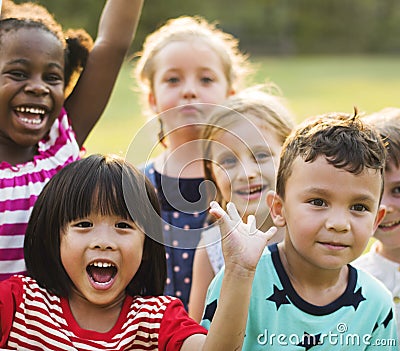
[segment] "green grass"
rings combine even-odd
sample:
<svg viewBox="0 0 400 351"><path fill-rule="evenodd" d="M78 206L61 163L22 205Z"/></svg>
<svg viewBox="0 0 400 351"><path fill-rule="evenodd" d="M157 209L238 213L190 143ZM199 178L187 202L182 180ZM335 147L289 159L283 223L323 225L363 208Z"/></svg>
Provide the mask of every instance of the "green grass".
<svg viewBox="0 0 400 351"><path fill-rule="evenodd" d="M368 113L374 112L388 106L400 106L399 100L400 82L400 60L396 57L373 57L369 56L343 57L325 57L265 58L254 60L257 70L254 80L256 84L271 80L280 87L298 121L302 120L306 117L327 112L336 111L353 112L353 106L357 106L359 110ZM128 62L122 69L109 104L102 118L93 130L86 143L87 153L114 153L124 157L131 143L137 133L146 123L146 119L141 112L138 93L133 90L135 82L131 76L132 65ZM135 155L134 160L138 162L143 161L148 154L149 147L154 143L158 130L156 125L148 131L149 136L136 145L133 151Z"/></svg>

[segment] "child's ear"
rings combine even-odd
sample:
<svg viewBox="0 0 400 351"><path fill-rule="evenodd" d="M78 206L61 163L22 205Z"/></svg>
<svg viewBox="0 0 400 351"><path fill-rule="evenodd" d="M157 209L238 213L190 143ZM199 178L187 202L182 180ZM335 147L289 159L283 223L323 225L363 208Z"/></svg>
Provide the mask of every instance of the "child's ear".
<svg viewBox="0 0 400 351"><path fill-rule="evenodd" d="M153 93L151 91L148 95L148 103L151 109L154 113L158 113L157 105L156 103L156 99Z"/></svg>
<svg viewBox="0 0 400 351"><path fill-rule="evenodd" d="M275 226L280 227L284 227L286 224L286 222L284 214L283 202L281 198L276 192L271 190L267 194L266 198L267 204L270 209L270 214Z"/></svg>
<svg viewBox="0 0 400 351"><path fill-rule="evenodd" d="M375 220L374 227L374 233L378 227L378 226L381 222L385 216L386 214L386 207L384 205L380 205L380 206L377 213Z"/></svg>

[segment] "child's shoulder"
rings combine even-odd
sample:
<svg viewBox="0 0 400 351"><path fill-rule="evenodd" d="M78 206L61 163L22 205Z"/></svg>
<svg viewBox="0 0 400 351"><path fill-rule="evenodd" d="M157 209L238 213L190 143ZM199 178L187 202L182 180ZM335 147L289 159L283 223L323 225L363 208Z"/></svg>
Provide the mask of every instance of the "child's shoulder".
<svg viewBox="0 0 400 351"><path fill-rule="evenodd" d="M172 296L164 295L158 296L136 296L132 298L131 309L138 310L148 310L154 312L160 312L167 309L171 305L178 305L183 303L177 298Z"/></svg>
<svg viewBox="0 0 400 351"><path fill-rule="evenodd" d="M11 307L12 304L15 307L20 305L21 301L30 306L33 304L37 304L42 302L53 303L57 300L59 301L59 298L49 292L38 284L36 280L28 276L20 275L15 275L1 282L0 283L0 306L2 303Z"/></svg>
<svg viewBox="0 0 400 351"><path fill-rule="evenodd" d="M399 264L385 257L378 253L376 243L372 245L369 251L358 258L350 264L355 267L363 270L371 274L375 277L382 281L386 281L392 277L396 275L399 270Z"/></svg>
<svg viewBox="0 0 400 351"><path fill-rule="evenodd" d="M392 300L391 293L383 283L371 274L359 268L354 268L357 272L357 283L362 290L364 295L368 295L368 301L377 301L377 303L384 303L386 300L390 304Z"/></svg>

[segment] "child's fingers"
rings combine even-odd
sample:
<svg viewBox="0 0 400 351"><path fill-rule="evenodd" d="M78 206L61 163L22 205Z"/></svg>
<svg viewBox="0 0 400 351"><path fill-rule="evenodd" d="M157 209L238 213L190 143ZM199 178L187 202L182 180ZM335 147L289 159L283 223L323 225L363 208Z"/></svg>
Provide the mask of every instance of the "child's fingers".
<svg viewBox="0 0 400 351"><path fill-rule="evenodd" d="M276 234L277 230L278 229L274 226L271 227L264 233L263 234L267 241L268 241Z"/></svg>
<svg viewBox="0 0 400 351"><path fill-rule="evenodd" d="M234 203L230 202L227 205L227 212L232 221L236 223L240 222L242 220L238 212Z"/></svg>
<svg viewBox="0 0 400 351"><path fill-rule="evenodd" d="M212 201L210 204L210 208L209 212L213 215L218 219L222 218L229 215L226 214L226 213L216 201Z"/></svg>
<svg viewBox="0 0 400 351"><path fill-rule="evenodd" d="M249 234L252 235L256 234L257 230L256 224L256 220L254 215L249 215L247 218L247 224L249 228Z"/></svg>

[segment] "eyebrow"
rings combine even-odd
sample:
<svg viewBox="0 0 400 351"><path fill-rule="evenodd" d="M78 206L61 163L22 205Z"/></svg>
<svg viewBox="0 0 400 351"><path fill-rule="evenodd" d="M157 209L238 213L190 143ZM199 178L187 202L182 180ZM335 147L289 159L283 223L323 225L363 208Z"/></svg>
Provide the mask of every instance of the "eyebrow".
<svg viewBox="0 0 400 351"><path fill-rule="evenodd" d="M29 60L22 58L18 58L20 59L17 59L7 62L8 65L17 64L22 64L27 65L29 64ZM57 63L51 63L47 66L51 67L55 67L61 70L65 69L59 64Z"/></svg>
<svg viewBox="0 0 400 351"><path fill-rule="evenodd" d="M7 62L7 64L27 64L28 62L28 60L24 59L20 59L22 58L18 59L17 59Z"/></svg>

